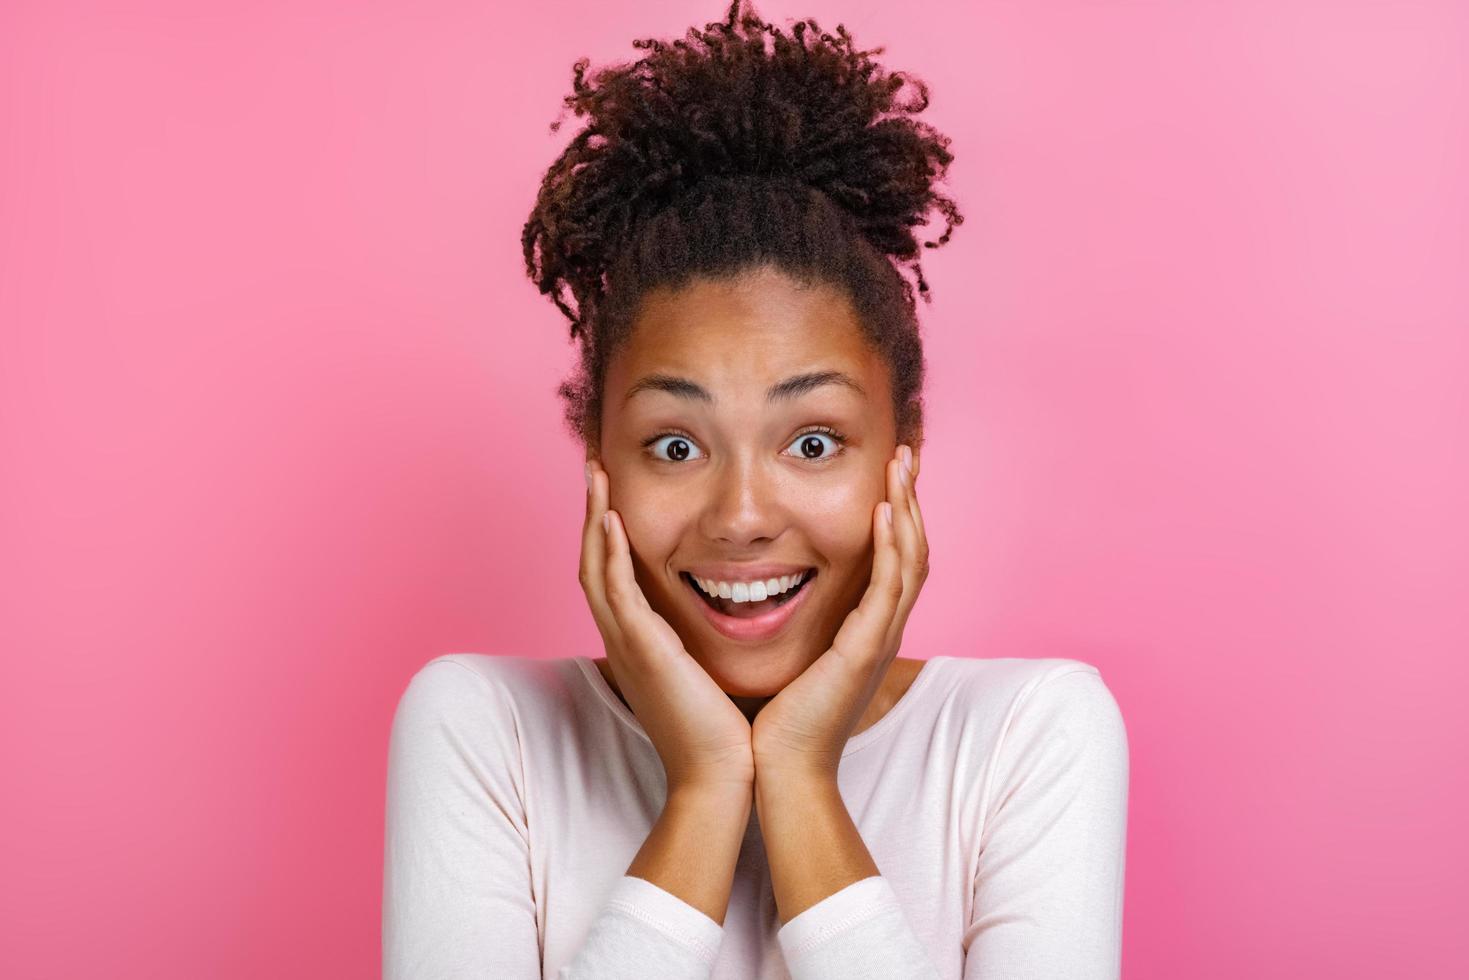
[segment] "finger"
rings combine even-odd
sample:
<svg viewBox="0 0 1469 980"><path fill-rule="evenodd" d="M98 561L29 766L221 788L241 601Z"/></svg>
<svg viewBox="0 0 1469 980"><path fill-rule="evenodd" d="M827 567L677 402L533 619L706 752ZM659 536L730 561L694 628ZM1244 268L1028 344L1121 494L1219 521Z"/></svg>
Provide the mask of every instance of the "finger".
<svg viewBox="0 0 1469 980"><path fill-rule="evenodd" d="M649 642L637 643L639 639L648 641L647 629L648 617L655 615L636 579L632 562L629 542L619 512L609 509L609 528L607 536L606 591L607 601L622 633L634 641L631 645L641 649L651 646Z"/></svg>
<svg viewBox="0 0 1469 980"><path fill-rule="evenodd" d="M602 515L607 512L608 481L605 473L594 460L591 464L591 481L588 489L579 578L600 633L609 647L620 644L620 631L605 594L605 570L607 547Z"/></svg>
<svg viewBox="0 0 1469 980"><path fill-rule="evenodd" d="M892 528L884 514L884 507L881 502L874 509L873 519L874 537L874 554L871 580L857 607L845 619L832 644L833 649L844 656L853 656L859 659L880 658L887 653L889 628L903 593L903 584L897 542Z"/></svg>
<svg viewBox="0 0 1469 980"><path fill-rule="evenodd" d="M927 579L930 565L929 559L930 551L919 504L916 496L910 492L909 500L910 504L910 514L917 534L918 544L915 556L915 566L919 572L918 579L920 583Z"/></svg>
<svg viewBox="0 0 1469 980"><path fill-rule="evenodd" d="M904 593L901 556L895 530L899 518L890 500L886 502L888 506L885 513L878 515L873 582L868 585L871 592L874 588L883 601L881 607L889 617Z"/></svg>
<svg viewBox="0 0 1469 980"><path fill-rule="evenodd" d="M902 574L906 596L915 592L918 585L917 559L921 543L918 528L913 519L911 490L904 473L901 456L889 463L888 495L894 510L894 527L901 557Z"/></svg>
<svg viewBox="0 0 1469 980"><path fill-rule="evenodd" d="M901 446L897 457L890 462L888 491L894 508L894 531L899 550L903 590L888 626L886 645L895 651L899 645L905 625L926 577L927 547L919 525L914 518L915 499L911 488L911 477L904 479Z"/></svg>
<svg viewBox="0 0 1469 980"><path fill-rule="evenodd" d="M910 485L909 490L909 494L910 512L921 540L925 543L925 554L927 540L920 508L915 488Z"/></svg>
<svg viewBox="0 0 1469 980"><path fill-rule="evenodd" d="M916 489L917 464L918 458L915 454L913 474L909 481L907 489L908 508L916 532L918 544L915 555L915 564L919 572L918 582L922 583L927 577L929 566L929 547Z"/></svg>

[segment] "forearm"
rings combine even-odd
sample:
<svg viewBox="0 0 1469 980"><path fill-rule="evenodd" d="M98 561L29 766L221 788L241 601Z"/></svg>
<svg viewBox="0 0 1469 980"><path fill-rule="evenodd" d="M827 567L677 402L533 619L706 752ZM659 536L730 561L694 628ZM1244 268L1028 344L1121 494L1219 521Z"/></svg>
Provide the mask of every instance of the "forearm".
<svg viewBox="0 0 1469 980"><path fill-rule="evenodd" d="M841 797L834 777L760 777L757 769L755 798L781 926L802 912L853 883L880 873Z"/></svg>
<svg viewBox="0 0 1469 980"><path fill-rule="evenodd" d="M723 926L732 886L732 880L752 804L753 787L728 786L709 789L678 788L671 792L659 817L627 871L628 875L646 880L696 908Z"/></svg>
<svg viewBox="0 0 1469 980"><path fill-rule="evenodd" d="M779 780L760 777L757 762L756 807L763 831L780 923L777 935L787 969L794 980L865 976L907 980L937 980L940 975L907 919L888 880L881 875L842 799L834 777L824 776Z"/></svg>

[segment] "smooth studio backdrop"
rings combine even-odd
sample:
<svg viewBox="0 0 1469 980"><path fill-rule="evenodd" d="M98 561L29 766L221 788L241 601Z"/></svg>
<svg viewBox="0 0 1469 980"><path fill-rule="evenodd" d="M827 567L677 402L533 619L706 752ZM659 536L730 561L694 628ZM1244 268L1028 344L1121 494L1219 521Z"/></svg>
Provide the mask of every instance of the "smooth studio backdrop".
<svg viewBox="0 0 1469 980"><path fill-rule="evenodd" d="M575 574L585 486L553 389L574 363L563 318L524 278L519 235L542 172L580 124L549 133L580 55L598 64L637 57L633 37L672 37L725 13L719 2L35 2L11 0L0 13L0 976L19 978L372 977L379 969L383 785L390 714L411 673L436 654L601 655ZM766 2L767 18L814 16L932 84L931 122L954 139L950 189L968 218L946 248L924 255L936 302L921 309L932 374L922 488L934 570L908 628L905 656L1072 657L1098 665L1124 711L1133 752L1124 964L1128 978L1461 977L1469 950L1464 919L1468 539L1469 7L1445 2Z"/></svg>

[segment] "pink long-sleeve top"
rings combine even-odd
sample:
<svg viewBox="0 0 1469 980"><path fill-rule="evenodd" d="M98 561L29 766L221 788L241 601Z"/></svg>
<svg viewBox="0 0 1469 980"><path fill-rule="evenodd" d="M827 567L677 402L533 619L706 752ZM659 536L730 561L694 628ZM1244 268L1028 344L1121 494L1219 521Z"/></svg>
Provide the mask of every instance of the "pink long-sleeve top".
<svg viewBox="0 0 1469 980"><path fill-rule="evenodd" d="M1095 667L1072 659L980 659L940 656L928 660L901 699L873 725L848 739L838 773L840 793L881 873L842 888L780 926L757 816L752 806L723 925L654 884L624 873L662 810L667 783L660 759L634 714L617 698L589 656L552 659L450 653L430 660L412 677L398 703L389 740L382 936L385 980L632 980L774 980L918 980L1100 980L1119 977L1129 759L1126 731L1118 705Z"/></svg>

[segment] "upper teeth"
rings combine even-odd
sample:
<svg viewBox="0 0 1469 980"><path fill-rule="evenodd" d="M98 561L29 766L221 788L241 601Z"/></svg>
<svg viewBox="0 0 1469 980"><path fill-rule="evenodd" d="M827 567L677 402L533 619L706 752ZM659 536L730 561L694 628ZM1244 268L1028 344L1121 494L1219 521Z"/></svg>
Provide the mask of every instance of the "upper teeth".
<svg viewBox="0 0 1469 980"><path fill-rule="evenodd" d="M690 576L707 594L724 598L737 603L751 601L760 601L780 594L794 587L806 578L811 569L802 572L761 581L743 582L727 582Z"/></svg>

